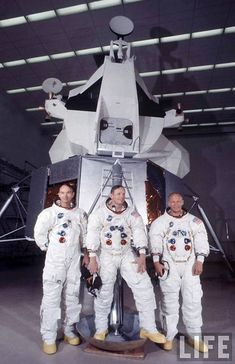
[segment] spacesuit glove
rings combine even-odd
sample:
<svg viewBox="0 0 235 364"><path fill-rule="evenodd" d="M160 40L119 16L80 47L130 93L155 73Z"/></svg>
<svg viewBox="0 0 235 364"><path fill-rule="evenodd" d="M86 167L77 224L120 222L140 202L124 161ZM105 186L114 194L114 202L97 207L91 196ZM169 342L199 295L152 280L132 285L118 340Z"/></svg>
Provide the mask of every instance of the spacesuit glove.
<svg viewBox="0 0 235 364"><path fill-rule="evenodd" d="M90 257L90 261L89 262L88 267L87 267L91 274L97 273L98 271L98 264L95 256L91 256L93 257Z"/></svg>
<svg viewBox="0 0 235 364"><path fill-rule="evenodd" d="M200 275L202 273L203 269L203 263L197 260L196 260L192 268L192 274L195 275Z"/></svg>
<svg viewBox="0 0 235 364"><path fill-rule="evenodd" d="M136 258L137 268L137 272L142 273L146 271L146 255L144 254L140 254L139 257Z"/></svg>
<svg viewBox="0 0 235 364"><path fill-rule="evenodd" d="M159 262L154 262L155 274L156 274L161 277L162 275L163 277L165 267L164 266L164 265Z"/></svg>

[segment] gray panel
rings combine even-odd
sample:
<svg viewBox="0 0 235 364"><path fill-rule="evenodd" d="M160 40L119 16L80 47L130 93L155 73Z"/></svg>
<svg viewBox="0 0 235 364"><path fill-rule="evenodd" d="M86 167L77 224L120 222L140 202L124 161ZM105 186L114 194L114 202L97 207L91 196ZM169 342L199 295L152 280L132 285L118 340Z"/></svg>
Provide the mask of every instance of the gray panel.
<svg viewBox="0 0 235 364"><path fill-rule="evenodd" d="M48 177L48 171L47 167L42 167L32 173L32 178L31 178L29 198L27 213L27 219L25 233L26 237L33 238L34 236L34 227L38 214L44 209L44 205L46 196Z"/></svg>
<svg viewBox="0 0 235 364"><path fill-rule="evenodd" d="M59 183L63 181L67 181L76 179L78 178L80 174L80 170L81 158L80 156L74 156L74 157L67 159L67 160L56 163L50 166L50 173L49 184L54 184Z"/></svg>

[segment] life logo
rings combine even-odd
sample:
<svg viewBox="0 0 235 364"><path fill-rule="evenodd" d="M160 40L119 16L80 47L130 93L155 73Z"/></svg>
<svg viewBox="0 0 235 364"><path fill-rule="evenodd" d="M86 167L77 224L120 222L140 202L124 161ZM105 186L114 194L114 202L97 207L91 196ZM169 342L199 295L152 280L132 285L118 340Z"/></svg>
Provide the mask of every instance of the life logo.
<svg viewBox="0 0 235 364"><path fill-rule="evenodd" d="M183 335L179 335L179 340L177 349L178 359L180 361L209 361L214 362L219 361L228 362L232 362L232 333L211 333L207 334L203 334L202 336L196 335L195 334L193 342L192 340L190 346L188 339ZM194 348L197 346L192 344L197 341L201 339L208 348L208 351L204 352L200 352Z"/></svg>

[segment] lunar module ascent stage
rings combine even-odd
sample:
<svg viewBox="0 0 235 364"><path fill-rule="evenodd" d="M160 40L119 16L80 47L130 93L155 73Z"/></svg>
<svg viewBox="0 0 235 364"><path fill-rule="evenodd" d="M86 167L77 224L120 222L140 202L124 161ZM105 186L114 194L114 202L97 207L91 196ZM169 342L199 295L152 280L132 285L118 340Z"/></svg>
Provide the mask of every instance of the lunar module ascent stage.
<svg viewBox="0 0 235 364"><path fill-rule="evenodd" d="M164 111L157 98L151 95L135 68L130 44L124 40L124 36L130 35L134 28L132 21L125 17L119 16L110 20L110 28L119 38L111 42L109 55L105 57L103 65L95 72L85 84L70 91L67 99L58 94L62 88L62 83L56 79L48 79L43 82L43 89L50 95L45 104L45 108L48 115L64 121L64 126L51 148L49 152L52 164L46 167L41 168L33 173L29 203L29 217L27 223L26 235L32 236L33 227L37 216L40 211L51 204L60 185L68 180L76 186L76 198L78 205L90 214L102 200L107 198L111 187L117 184L122 184L127 190L127 204L134 204L142 216L147 225L162 212L165 206L165 192L164 169L182 178L189 172L189 158L188 153L178 142L170 141L162 135L163 127L179 126L184 120L183 113L178 113L174 110ZM123 311L122 283L118 275L114 291L114 298L110 318L110 333L104 342L93 339L94 329L94 317L83 318L77 327L81 335L91 344L95 347L112 352L119 352L136 349L143 346L145 340L139 338L138 319L136 315L129 315Z"/></svg>

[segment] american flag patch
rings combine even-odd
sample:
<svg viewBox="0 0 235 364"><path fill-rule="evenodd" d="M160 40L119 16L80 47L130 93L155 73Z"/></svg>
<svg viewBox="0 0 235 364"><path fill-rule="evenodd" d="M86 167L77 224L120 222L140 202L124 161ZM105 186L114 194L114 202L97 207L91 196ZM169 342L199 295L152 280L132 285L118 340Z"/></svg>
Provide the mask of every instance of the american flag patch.
<svg viewBox="0 0 235 364"><path fill-rule="evenodd" d="M140 215L135 209L131 214L133 217L138 218Z"/></svg>
<svg viewBox="0 0 235 364"><path fill-rule="evenodd" d="M196 224L200 224L202 222L199 218L195 217L194 216L193 222L198 223Z"/></svg>

